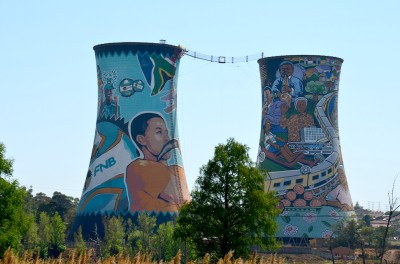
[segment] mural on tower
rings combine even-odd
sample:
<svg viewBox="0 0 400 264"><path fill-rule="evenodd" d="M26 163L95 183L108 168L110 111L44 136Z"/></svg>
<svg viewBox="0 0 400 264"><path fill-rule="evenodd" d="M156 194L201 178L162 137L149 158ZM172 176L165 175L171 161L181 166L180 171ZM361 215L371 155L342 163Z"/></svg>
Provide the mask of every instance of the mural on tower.
<svg viewBox="0 0 400 264"><path fill-rule="evenodd" d="M144 212L159 216L168 217L176 214L179 206L190 199L181 156L176 118L177 74L183 50L178 47L164 44L142 43L112 43L99 45L94 47L97 67L98 103L97 118L94 141L88 170L77 214L77 224L83 224L82 217L95 214L118 215L133 215Z"/></svg>
<svg viewBox="0 0 400 264"><path fill-rule="evenodd" d="M342 59L323 56L306 56L282 56L265 58L258 60L260 69L262 89L262 118L260 140L257 161L259 168L269 171L265 181L265 187L267 191L273 190L279 198L279 205L282 210L278 220L280 228L276 237L319 238L331 236L333 226L341 219L353 213L353 206L344 170L340 147L337 112L339 79L341 70Z"/></svg>

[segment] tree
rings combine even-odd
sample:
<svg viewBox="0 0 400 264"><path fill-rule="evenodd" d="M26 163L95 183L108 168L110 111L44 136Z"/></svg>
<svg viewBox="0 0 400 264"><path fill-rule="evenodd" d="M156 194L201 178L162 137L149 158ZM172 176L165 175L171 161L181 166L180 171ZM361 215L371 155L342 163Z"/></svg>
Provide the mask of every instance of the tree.
<svg viewBox="0 0 400 264"><path fill-rule="evenodd" d="M393 183L391 191L388 192L389 206L389 212L384 234L380 252L378 257L380 257L380 263L382 263L384 254L385 254L386 250L386 243L389 233L390 225L393 218L400 215L400 211L399 213L398 211L400 207L400 204L397 196L395 196L395 190L396 178Z"/></svg>
<svg viewBox="0 0 400 264"><path fill-rule="evenodd" d="M66 226L62 219L60 215L56 212L52 218L51 216L50 235L50 242L49 246L50 252L49 256L57 256L66 249L65 240L65 236Z"/></svg>
<svg viewBox="0 0 400 264"><path fill-rule="evenodd" d="M0 256L2 256L5 250L9 247L16 249L20 247L23 236L29 228L29 219L24 210L24 201L26 194L25 188L20 187L18 181L10 178L11 177L1 177L2 176L11 176L13 169L12 167L13 161L5 157L5 148L4 144L0 143L0 215Z"/></svg>
<svg viewBox="0 0 400 264"><path fill-rule="evenodd" d="M36 218L38 222L39 221L41 212L45 212L48 216L49 215L51 214L50 205L51 198L46 195L46 194L42 192L38 192L32 199L32 205L33 209L36 214Z"/></svg>
<svg viewBox="0 0 400 264"><path fill-rule="evenodd" d="M387 231L386 227L380 226L379 227L373 228L369 240L369 246L373 248L375 252L376 256L380 261L380 263L383 263L383 257L386 251L387 235L392 233L392 229L391 231L390 227Z"/></svg>
<svg viewBox="0 0 400 264"><path fill-rule="evenodd" d="M370 227L371 225L372 218L371 216L367 214L368 215L364 215L362 218L362 219L365 223L365 225Z"/></svg>
<svg viewBox="0 0 400 264"><path fill-rule="evenodd" d="M347 247L353 249L361 248L363 260L363 263L365 263L365 246L370 239L371 233L373 230L373 228L367 226L363 219L356 220L356 217L352 217L349 219L345 219L341 221L336 225L334 227L334 235L330 238L329 243L329 247L331 251L333 258L332 248L343 246L343 247Z"/></svg>
<svg viewBox="0 0 400 264"><path fill-rule="evenodd" d="M41 212L39 216L39 227L38 231L40 250L40 256L44 258L48 258L49 243L50 245L51 236L50 217L45 212Z"/></svg>
<svg viewBox="0 0 400 264"><path fill-rule="evenodd" d="M137 247L138 245L139 249L147 253L150 253L150 243L151 239L154 235L154 230L156 226L156 219L157 218L149 216L147 213L143 213L139 215L137 220L138 222L137 230L139 231L140 237L137 242Z"/></svg>
<svg viewBox="0 0 400 264"><path fill-rule="evenodd" d="M28 229L24 236L23 242L25 250L29 250L35 252L33 253L38 253L39 249L40 251L39 245L39 241L38 230L39 230L38 226L35 221L34 216L33 214L30 215L31 219L30 224Z"/></svg>
<svg viewBox="0 0 400 264"><path fill-rule="evenodd" d="M357 201L354 207L355 210L362 209L364 208L357 202L359 201Z"/></svg>
<svg viewBox="0 0 400 264"><path fill-rule="evenodd" d="M172 222L168 222L159 225L158 228L157 232L155 236L155 244L154 242L155 248L154 252L155 251L157 258L160 263L161 260L165 261L169 261L176 255L177 251L173 237L174 231L174 226Z"/></svg>
<svg viewBox="0 0 400 264"><path fill-rule="evenodd" d="M103 251L106 257L107 256L112 255L116 255L120 253L123 253L125 242L125 236L123 220L121 217L112 217L110 218L104 218L103 223L104 221L104 229L105 233L104 237L105 247Z"/></svg>
<svg viewBox="0 0 400 264"><path fill-rule="evenodd" d="M199 253L203 255L207 252L213 253L218 257L223 256L231 250L235 251L235 256L247 256L251 246L255 245L272 250L277 249L277 243L273 236L276 232L277 228L276 218L279 213L277 205L278 201L271 192L267 193L264 190L264 174L255 167L248 154L248 147L237 142L233 139L228 139L226 144L219 144L215 149L214 158L201 168L199 177L191 194L192 198L191 202L182 206L177 221L176 236L193 242Z"/></svg>
<svg viewBox="0 0 400 264"><path fill-rule="evenodd" d="M359 232L363 226L364 223L360 221L353 219L347 220L349 219L345 219L341 221L334 227L334 236L331 242L331 246L333 247L337 247L341 246L346 247L353 249L354 249L358 248L359 244L359 238L360 234Z"/></svg>
<svg viewBox="0 0 400 264"><path fill-rule="evenodd" d="M7 159L5 156L5 151L6 149L3 143L0 142L0 177L3 176L10 176L12 173L13 169L12 164L13 166L13 160L11 159Z"/></svg>
<svg viewBox="0 0 400 264"><path fill-rule="evenodd" d="M2 255L9 246L14 249L18 249L20 247L22 238L25 233L29 228L29 219L23 210L25 193L24 189L19 186L18 181L14 180L9 181L0 177L0 248L0 255Z"/></svg>
<svg viewBox="0 0 400 264"><path fill-rule="evenodd" d="M68 227L70 227L73 221L79 200L79 199L71 197L61 193L62 192L55 191L51 199L48 204L49 214L53 214L57 212L61 217L67 226Z"/></svg>
<svg viewBox="0 0 400 264"><path fill-rule="evenodd" d="M86 243L84 239L83 238L82 232L82 228L83 227L79 226L77 232L74 233L74 246L77 250L79 255L80 254L83 254L86 250Z"/></svg>

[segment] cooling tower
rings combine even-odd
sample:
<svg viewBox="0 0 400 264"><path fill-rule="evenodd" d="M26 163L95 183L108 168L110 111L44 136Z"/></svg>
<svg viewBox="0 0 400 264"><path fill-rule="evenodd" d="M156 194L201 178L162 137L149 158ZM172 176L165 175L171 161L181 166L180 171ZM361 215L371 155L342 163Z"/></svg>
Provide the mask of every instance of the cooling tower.
<svg viewBox="0 0 400 264"><path fill-rule="evenodd" d="M330 237L334 225L343 218L353 214L353 206L345 174L340 147L338 124L338 96L339 80L343 59L324 56L300 55L298 56L289 56L269 57L258 60L260 69L262 89L262 119L259 148L257 162L259 168L264 169L268 172L265 181L265 187L267 191L275 191L279 199L279 206L282 210L278 218L279 228L277 237L287 240L291 238L301 239Z"/></svg>
<svg viewBox="0 0 400 264"><path fill-rule="evenodd" d="M103 215L120 215L134 218L139 213L145 212L157 216L158 222L170 220L178 213L178 207L185 201L190 199L180 151L177 124L177 77L179 61L184 51L179 47L164 44L142 43L109 43L95 46L98 92L96 126L93 147L91 152L90 163L76 217L74 227L81 225L86 233L93 229L93 223L99 224Z"/></svg>

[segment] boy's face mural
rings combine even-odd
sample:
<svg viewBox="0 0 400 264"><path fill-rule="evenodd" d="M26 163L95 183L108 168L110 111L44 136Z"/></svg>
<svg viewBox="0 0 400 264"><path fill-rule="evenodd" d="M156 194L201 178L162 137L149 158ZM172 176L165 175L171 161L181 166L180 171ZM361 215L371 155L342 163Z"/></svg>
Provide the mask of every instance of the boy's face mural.
<svg viewBox="0 0 400 264"><path fill-rule="evenodd" d="M166 143L169 141L169 136L167 128L163 119L158 117L153 117L147 121L148 127L147 127L144 135L137 135L137 141L153 155L158 156ZM165 160L169 159L171 154L168 151L161 159Z"/></svg>

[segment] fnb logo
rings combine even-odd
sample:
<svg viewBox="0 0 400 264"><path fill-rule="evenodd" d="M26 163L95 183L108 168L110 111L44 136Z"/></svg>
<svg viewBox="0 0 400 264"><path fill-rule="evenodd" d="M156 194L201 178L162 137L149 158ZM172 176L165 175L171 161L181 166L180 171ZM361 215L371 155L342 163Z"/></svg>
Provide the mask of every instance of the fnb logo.
<svg viewBox="0 0 400 264"><path fill-rule="evenodd" d="M110 158L106 160L105 164L101 164L101 163L95 167L94 171L94 175L95 177L98 172L103 172L103 169L107 169L115 165L116 163L115 159L113 158L115 157L110 157Z"/></svg>

